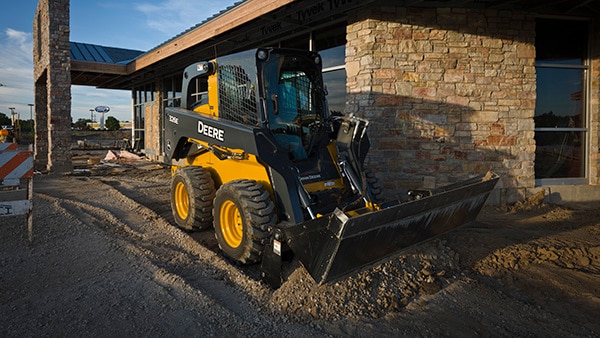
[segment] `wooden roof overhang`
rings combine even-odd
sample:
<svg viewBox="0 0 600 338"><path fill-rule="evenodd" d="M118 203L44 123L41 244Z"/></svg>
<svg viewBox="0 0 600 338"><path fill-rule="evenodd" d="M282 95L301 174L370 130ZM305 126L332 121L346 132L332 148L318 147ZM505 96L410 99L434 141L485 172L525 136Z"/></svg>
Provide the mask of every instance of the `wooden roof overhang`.
<svg viewBox="0 0 600 338"><path fill-rule="evenodd" d="M600 16L600 0L440 0L249 0L245 0L180 34L125 64L112 64L75 60L71 61L71 74L72 84L93 86L112 89L131 89L135 86L151 82L162 77L180 73L186 66L194 62L211 59L217 56L265 45L270 45L278 39L288 38L314 27L345 18L347 12L371 3L411 7L462 7L512 9L517 9L539 13L569 15Z"/></svg>

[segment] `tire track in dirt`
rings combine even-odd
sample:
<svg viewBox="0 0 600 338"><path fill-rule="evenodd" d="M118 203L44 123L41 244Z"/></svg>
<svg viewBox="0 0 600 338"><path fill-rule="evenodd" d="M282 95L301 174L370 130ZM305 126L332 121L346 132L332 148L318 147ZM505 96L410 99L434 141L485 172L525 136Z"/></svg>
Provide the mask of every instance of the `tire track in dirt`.
<svg viewBox="0 0 600 338"><path fill-rule="evenodd" d="M110 186L137 203L144 206L160 216L165 222L168 231L175 230L195 241L202 249L206 249L213 255L223 260L227 266L231 266L237 272L255 282L259 282L261 278L260 264L244 265L234 261L225 256L219 249L213 228L208 229L201 231L195 231L191 232L178 228L175 224L170 206L170 176L160 172L156 175L150 176L146 173L142 175L129 176L124 176L117 180L113 180L101 179L102 182ZM249 288L254 288L257 286L252 286ZM271 290L267 288L267 292Z"/></svg>
<svg viewBox="0 0 600 338"><path fill-rule="evenodd" d="M263 332L281 332L284 318L271 313L260 306L268 297L270 290L256 281L250 280L233 266L213 252L201 246L184 233L171 225L156 213L120 192L111 185L92 178L85 181L86 185L95 190L96 199L88 200L80 195L67 193L70 198L56 199L56 205L70 215L75 215L81 224L101 229L107 232L106 238L118 238L124 251L140 260L153 271L155 283L169 291L175 299L189 298L190 294L194 294L201 304L209 304L208 308L212 316L222 317L222 322L238 327L233 332L244 327L243 323L251 323ZM113 200L111 204L102 203L108 198ZM64 196L65 192L58 194Z"/></svg>
<svg viewBox="0 0 600 338"><path fill-rule="evenodd" d="M228 329L217 334L237 336L275 335L306 336L328 334L362 336L443 336L447 335L474 336L527 336L532 335L593 336L597 325L593 314L598 305L564 301L556 296L566 286L581 287L581 298L593 301L595 269L579 269L587 264L585 260L569 270L565 260L562 265L550 264L561 261L560 257L581 248L581 237L597 233L581 225L582 218L571 221L570 214L559 210L551 213L540 210L533 213L547 218L532 222L527 215L488 214L490 224L480 223L413 247L386 262L333 283L318 286L296 261L286 271L287 280L279 290L270 290L257 280L251 267L239 267L225 259L215 247L213 231L189 234L178 229L172 220L169 203L169 171L126 170L117 176L104 174L87 178L71 177L52 179L44 191L67 211L57 209L64 219L82 217L72 229L87 227L104 236L115 249L128 253L134 265L121 269L131 276L149 276L145 287L169 294L160 315L165 315L170 311L184 311L207 328L195 332L209 333L220 321L225 322ZM169 317L179 325L186 325L191 319L182 314L181 318ZM528 263L511 269L511 255ZM578 217L590 217L585 224L597 224L597 214L584 214ZM596 245L585 245L581 252L594 253ZM111 271L111 267L101 266L98 271ZM582 231L577 237L569 229ZM484 274L486 268L498 274ZM154 317L146 313L148 322ZM553 252L560 258L553 261ZM595 259L586 266L595 266Z"/></svg>
<svg viewBox="0 0 600 338"><path fill-rule="evenodd" d="M0 305L0 335L8 337L35 336L76 336L84 332L92 336L155 336L164 331L163 325L169 322L173 311L183 312L187 308L206 306L206 311L211 311L210 298L203 302L193 297L194 302L186 299L173 299L164 288L158 287L153 276L156 270L133 255L124 251L118 236L113 236L93 223L87 224L88 215L72 214L78 207L69 202L51 195L36 193L34 214L36 235L33 245L25 251L14 245L9 251L1 250L2 257L18 257L18 262L2 269L6 275L0 288L3 301ZM220 331L220 321L217 316L200 317L187 313L191 323L177 328L177 332L184 333L201 325L203 332L215 334ZM5 287L17 296L7 303Z"/></svg>

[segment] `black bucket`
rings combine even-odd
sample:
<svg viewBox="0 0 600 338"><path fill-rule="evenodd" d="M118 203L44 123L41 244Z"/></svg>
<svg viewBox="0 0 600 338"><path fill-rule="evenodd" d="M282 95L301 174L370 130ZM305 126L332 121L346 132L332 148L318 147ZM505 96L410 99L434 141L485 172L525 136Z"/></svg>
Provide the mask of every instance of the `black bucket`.
<svg viewBox="0 0 600 338"><path fill-rule="evenodd" d="M290 227L284 230L288 245L316 282L320 284L332 281L353 272L377 263L410 246L451 230L475 220L480 211L499 178L495 173L488 174L432 191L431 196L416 200L385 207L381 210L350 217L338 210L331 214Z"/></svg>

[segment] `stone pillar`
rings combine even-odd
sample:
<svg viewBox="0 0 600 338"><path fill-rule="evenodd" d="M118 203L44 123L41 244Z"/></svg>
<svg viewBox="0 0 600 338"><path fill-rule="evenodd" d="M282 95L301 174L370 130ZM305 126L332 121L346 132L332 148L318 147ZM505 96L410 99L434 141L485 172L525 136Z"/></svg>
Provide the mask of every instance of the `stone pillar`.
<svg viewBox="0 0 600 338"><path fill-rule="evenodd" d="M34 164L35 170L43 172L47 170L48 160L48 133L47 96L47 77L45 71L36 82L35 87L35 103L34 122L35 128L35 141Z"/></svg>
<svg viewBox="0 0 600 338"><path fill-rule="evenodd" d="M45 166L45 170L52 172L68 172L72 170L71 153L71 96L69 23L69 0L39 0L33 25L34 44L33 49L35 94L36 146L35 155L36 169Z"/></svg>

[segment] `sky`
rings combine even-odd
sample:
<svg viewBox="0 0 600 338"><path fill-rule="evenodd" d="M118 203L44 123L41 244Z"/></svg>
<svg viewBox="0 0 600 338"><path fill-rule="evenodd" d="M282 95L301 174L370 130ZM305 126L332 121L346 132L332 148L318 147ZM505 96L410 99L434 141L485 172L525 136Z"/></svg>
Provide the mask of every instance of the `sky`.
<svg viewBox="0 0 600 338"><path fill-rule="evenodd" d="M95 44L105 46L148 51L182 32L227 8L240 0L158 0L138 1L108 0L70 0L70 41ZM34 103L33 87L32 27L37 5L37 0L21 0L4 3L0 16L0 112L10 116L10 107L14 107L24 121L30 118L31 108L27 105ZM103 90L85 86L71 86L72 102L71 115L74 122L81 118L90 118L90 110L100 105L109 106L111 111L104 116L112 116L121 121L131 121L131 91Z"/></svg>

